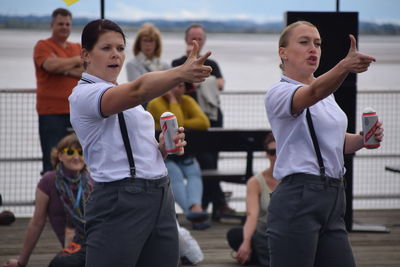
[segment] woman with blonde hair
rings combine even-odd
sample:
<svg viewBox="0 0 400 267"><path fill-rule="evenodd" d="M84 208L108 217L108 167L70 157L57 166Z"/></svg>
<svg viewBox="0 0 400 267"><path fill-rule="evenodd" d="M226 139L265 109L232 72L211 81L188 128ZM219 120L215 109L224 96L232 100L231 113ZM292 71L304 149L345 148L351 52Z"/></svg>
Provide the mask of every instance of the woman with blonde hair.
<svg viewBox="0 0 400 267"><path fill-rule="evenodd" d="M322 52L321 47L322 39L316 26L306 21L298 21L286 27L280 36L278 52L282 63L283 74L280 81L271 87L265 96L265 105L269 121L276 140L277 156L273 176L281 181L271 196L267 221L271 263L271 267L314 267L332 267L336 266L355 267L355 262L344 222L345 204L345 193L343 179L345 172L343 154L354 153L364 147L362 134L347 133L347 117L336 102L333 93L338 89L349 73L361 73L366 71L375 58L358 52L355 37L349 34L350 46L347 55L332 68L322 75L315 77L314 73L318 68ZM378 121L373 135L379 143L383 138L382 123Z"/></svg>
<svg viewBox="0 0 400 267"><path fill-rule="evenodd" d="M157 27L150 23L144 23L138 31L132 50L134 58L128 62L127 61L126 67L128 80L131 81L148 72L157 71L161 71L170 68L170 65L160 60L161 55L162 51L162 44L160 31Z"/></svg>
<svg viewBox="0 0 400 267"><path fill-rule="evenodd" d="M167 62L162 62L160 58L161 56L162 48L161 35L159 29L151 23L144 23L141 27L138 32L132 49L134 56L134 58L127 62L126 66L128 81L131 81L136 79L140 76L148 72L168 70L170 66ZM146 108L147 102L142 105Z"/></svg>

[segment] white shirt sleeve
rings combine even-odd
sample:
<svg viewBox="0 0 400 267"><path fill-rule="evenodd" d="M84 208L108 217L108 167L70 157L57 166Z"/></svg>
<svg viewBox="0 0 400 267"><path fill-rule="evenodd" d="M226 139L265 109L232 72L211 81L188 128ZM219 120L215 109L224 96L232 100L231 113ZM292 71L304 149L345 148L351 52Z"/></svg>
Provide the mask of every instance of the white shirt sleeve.
<svg viewBox="0 0 400 267"><path fill-rule="evenodd" d="M270 89L266 94L265 103L267 114L273 114L278 118L282 118L289 117L293 118L297 115L292 114L291 110L292 106L292 101L295 91L302 85L297 84L293 84L285 82L279 82Z"/></svg>

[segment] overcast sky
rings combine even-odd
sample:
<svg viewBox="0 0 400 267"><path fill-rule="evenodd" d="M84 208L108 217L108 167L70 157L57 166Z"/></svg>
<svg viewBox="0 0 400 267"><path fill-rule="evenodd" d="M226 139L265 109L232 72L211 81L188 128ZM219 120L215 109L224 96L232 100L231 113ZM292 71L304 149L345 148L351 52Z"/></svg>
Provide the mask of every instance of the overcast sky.
<svg viewBox="0 0 400 267"><path fill-rule="evenodd" d="M104 0L105 4L105 18L116 19L136 20L150 18L183 19L203 19L214 20L237 19L250 19L258 22L271 21L282 21L284 12L289 11L336 11L336 0ZM100 17L100 0L80 0L76 3L68 7L63 0L0 0L0 14L7 15L49 15L56 7L65 7L71 10L75 17L86 16L92 18ZM367 21L383 23L390 22L400 24L400 0L340 0L340 11L355 11L359 12L359 17L361 21Z"/></svg>

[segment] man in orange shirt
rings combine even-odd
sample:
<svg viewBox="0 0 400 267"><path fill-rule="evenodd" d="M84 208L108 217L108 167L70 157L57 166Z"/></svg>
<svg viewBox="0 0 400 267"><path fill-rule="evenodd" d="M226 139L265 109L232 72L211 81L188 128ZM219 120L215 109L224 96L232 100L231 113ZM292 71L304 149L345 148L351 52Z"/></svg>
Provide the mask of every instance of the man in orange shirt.
<svg viewBox="0 0 400 267"><path fill-rule="evenodd" d="M81 49L80 44L67 41L71 31L72 19L72 14L67 9L59 8L53 11L51 24L52 36L45 40L38 41L34 48L34 60L37 83L37 101L36 106L39 117L39 131L41 146L43 157L43 173L51 169L50 156L51 148L55 146L72 128L70 122L68 97L80 78L83 71L83 65L80 55Z"/></svg>

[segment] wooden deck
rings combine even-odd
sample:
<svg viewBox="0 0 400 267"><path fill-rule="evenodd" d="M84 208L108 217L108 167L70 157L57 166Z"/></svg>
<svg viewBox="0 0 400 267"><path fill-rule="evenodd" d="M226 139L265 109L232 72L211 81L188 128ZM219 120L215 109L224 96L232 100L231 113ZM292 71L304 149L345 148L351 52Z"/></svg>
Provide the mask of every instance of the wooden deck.
<svg viewBox="0 0 400 267"><path fill-rule="evenodd" d="M400 267L400 210L385 210L383 211L354 211L354 222L362 224L376 224L383 225L389 228L390 233L368 233L354 232L350 234L350 237L358 267ZM238 221L233 220L225 220L220 223L213 223L212 227L204 231L191 231L198 241L204 253L205 257L204 261L197 265L201 267L217 267L240 266L230 257L230 250L225 239L225 234L229 228L239 225ZM12 226L0 226L0 267L9 257L16 257L22 244L28 219L18 219ZM59 249L59 244L49 226L46 226L45 230L31 258L28 266L33 267L45 267ZM189 224L182 219L182 225L189 229Z"/></svg>

